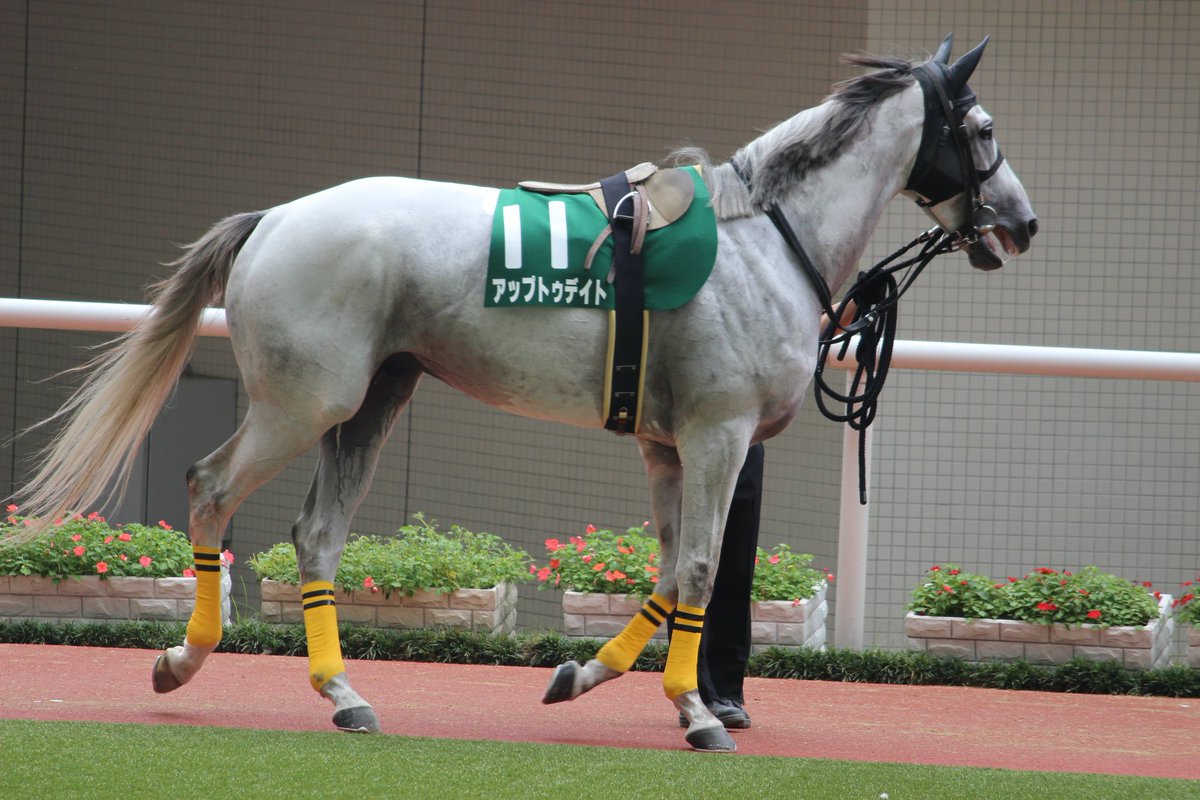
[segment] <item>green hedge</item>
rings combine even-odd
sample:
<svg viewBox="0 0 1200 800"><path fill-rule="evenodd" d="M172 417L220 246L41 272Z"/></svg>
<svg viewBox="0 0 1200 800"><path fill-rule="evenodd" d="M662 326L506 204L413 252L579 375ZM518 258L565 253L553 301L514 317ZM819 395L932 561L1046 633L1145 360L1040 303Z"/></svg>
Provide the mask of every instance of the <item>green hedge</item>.
<svg viewBox="0 0 1200 800"><path fill-rule="evenodd" d="M751 658L747 673L755 677L905 685L936 685L1099 694L1137 695L1200 698L1200 670L1180 665L1142 672L1129 671L1117 663L1076 660L1054 667L1035 666L1023 661L974 663L934 657L922 652L875 650L860 651L772 648ZM443 663L551 667L571 659L582 662L592 657L602 642L591 639L572 639L555 632L525 632L507 636L452 629L399 630L342 624L340 632L344 657L353 659L396 660ZM185 636L184 622L57 623L16 620L0 622L0 643L164 649L179 644ZM275 625L252 620L237 622L226 628L218 652L303 656L307 651L302 625ZM652 642L634 664L635 671L662 671L666 660L666 645Z"/></svg>

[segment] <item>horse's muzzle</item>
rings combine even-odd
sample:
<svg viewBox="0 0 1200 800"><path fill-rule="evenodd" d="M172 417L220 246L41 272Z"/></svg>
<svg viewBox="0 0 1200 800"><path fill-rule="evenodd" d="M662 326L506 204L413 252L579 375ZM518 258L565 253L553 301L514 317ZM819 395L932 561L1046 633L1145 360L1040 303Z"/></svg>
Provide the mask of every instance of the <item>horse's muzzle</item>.
<svg viewBox="0 0 1200 800"><path fill-rule="evenodd" d="M1011 258L1022 254L1029 249L1032 236L1036 235L1040 225L1036 217L1031 217L1023 223L1011 225L1003 221L987 234L979 236L966 249L970 263L976 268L986 271L997 269L1002 266Z"/></svg>

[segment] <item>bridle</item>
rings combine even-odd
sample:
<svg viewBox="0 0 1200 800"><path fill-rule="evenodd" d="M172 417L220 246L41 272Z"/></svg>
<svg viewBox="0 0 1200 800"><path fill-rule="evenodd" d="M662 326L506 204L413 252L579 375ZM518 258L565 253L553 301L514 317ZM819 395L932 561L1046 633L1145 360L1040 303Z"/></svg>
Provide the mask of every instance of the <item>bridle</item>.
<svg viewBox="0 0 1200 800"><path fill-rule="evenodd" d="M799 261L814 289L828 322L821 332L813 381L815 400L823 415L835 422L843 422L859 432L859 502L866 504L865 430L875 419L879 397L889 370L896 328L897 303L927 264L937 256L969 246L994 229L997 221L996 210L983 202L981 184L997 171L1005 159L997 147L996 160L984 171L976 168L968 146L965 116L976 103L976 95L964 83L961 95L952 102L944 64L933 61L915 65L912 74L924 92L925 118L922 140L906 189L918 195L917 204L926 209L961 194L972 206L962 226L950 233L940 226L930 229L862 274L846 292L835 310L831 291L779 206L773 203L762 208ZM832 347L840 345L838 360L843 360L854 336L858 338L855 354L856 368L846 395L832 387L823 375ZM748 190L752 177L736 157L729 163ZM923 245L917 255L893 265L894 261L917 245ZM852 303L855 309L853 321L843 326L841 316ZM829 408L827 400L844 407L844 412ZM896 274L908 270L899 280Z"/></svg>
<svg viewBox="0 0 1200 800"><path fill-rule="evenodd" d="M922 88L925 101L925 120L921 144L906 189L918 195L917 204L923 208L929 208L960 194L971 204L971 213L964 216L964 224L951 234L956 249L972 244L995 228L997 217L995 209L984 203L980 185L993 175L1004 162L1004 154L997 148L994 162L982 171L976 168L968 146L965 119L970 109L976 105L976 94L965 84L960 95L952 101L945 66L935 61L914 65L912 74Z"/></svg>

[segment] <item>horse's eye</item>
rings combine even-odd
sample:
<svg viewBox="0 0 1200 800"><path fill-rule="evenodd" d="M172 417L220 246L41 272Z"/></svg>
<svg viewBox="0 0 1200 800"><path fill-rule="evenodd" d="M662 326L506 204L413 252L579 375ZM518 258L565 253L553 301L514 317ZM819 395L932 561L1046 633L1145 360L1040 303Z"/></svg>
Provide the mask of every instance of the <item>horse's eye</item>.
<svg viewBox="0 0 1200 800"><path fill-rule="evenodd" d="M979 138L985 141L989 141L993 139L993 129L990 125L981 129L979 133Z"/></svg>

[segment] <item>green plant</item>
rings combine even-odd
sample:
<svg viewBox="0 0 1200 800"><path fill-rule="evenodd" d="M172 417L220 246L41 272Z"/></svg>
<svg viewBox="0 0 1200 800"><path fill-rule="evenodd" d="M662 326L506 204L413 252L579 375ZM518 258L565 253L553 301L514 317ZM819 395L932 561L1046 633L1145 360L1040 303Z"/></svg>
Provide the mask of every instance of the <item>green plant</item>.
<svg viewBox="0 0 1200 800"><path fill-rule="evenodd" d="M959 616L972 619L993 618L999 614L1003 606L997 586L988 576L964 571L956 564L933 565L926 571L924 579L914 591L908 608L918 614L934 616Z"/></svg>
<svg viewBox="0 0 1200 800"><path fill-rule="evenodd" d="M449 531L438 530L435 521L428 521L419 513L414 515L415 523L401 527L394 536L351 535L342 555L334 582L343 591L382 591L386 596L396 591L410 596L417 590L451 592L465 588L490 588L502 582L520 583L527 580L531 559L524 551L511 547L496 535L484 532L475 533L454 524ZM299 577L294 544L280 543L263 553L254 554L247 562L260 578L298 585Z"/></svg>
<svg viewBox="0 0 1200 800"><path fill-rule="evenodd" d="M654 591L654 585L659 582L658 571L659 543L655 537L646 534L646 527L631 527L622 534L588 525L583 536L571 536L565 544L556 538L545 539L545 546L550 558L546 566L531 565L530 570L539 582L539 589L548 587L580 592L609 593L626 593L646 597Z"/></svg>
<svg viewBox="0 0 1200 800"><path fill-rule="evenodd" d="M648 530L649 522L640 527L631 527L622 534L588 525L583 536L571 536L566 543L552 537L545 540L549 563L539 568L531 564L531 571L540 584L539 588L556 588L571 591L597 593L625 593L645 597L652 593L659 580L659 542ZM812 555L795 553L785 544L779 544L771 552L758 547L751 600L790 600L795 602L812 597L821 582L834 580L833 574L811 568Z"/></svg>
<svg viewBox="0 0 1200 800"><path fill-rule="evenodd" d="M1196 599L1196 586L1200 581L1200 575L1196 579L1185 581L1181 586L1181 595L1172 602L1175 612L1176 621L1180 623L1200 626L1200 603Z"/></svg>
<svg viewBox="0 0 1200 800"><path fill-rule="evenodd" d="M1149 584L1136 584L1088 565L1077 573L1040 567L1020 578L1009 577L1007 582L994 582L986 576L962 571L956 564L932 566L915 590L908 609L920 615L1010 619L1023 621L1067 624L1144 625L1159 615L1156 596L1148 592Z"/></svg>
<svg viewBox="0 0 1200 800"><path fill-rule="evenodd" d="M102 579L113 576L158 577L191 576L194 556L188 538L161 520L156 527L137 524L111 525L96 512L53 521L52 525L31 539L5 544L5 540L32 524L33 520L18 515L16 506L8 505L9 514L0 525L0 574L48 577L57 582L69 577L99 575Z"/></svg>
<svg viewBox="0 0 1200 800"><path fill-rule="evenodd" d="M781 543L769 552L760 547L757 551L751 594L752 601L781 601L790 600L795 603L812 597L820 584L827 581L832 582L834 578L833 574L810 567L813 555L793 552L789 546Z"/></svg>

